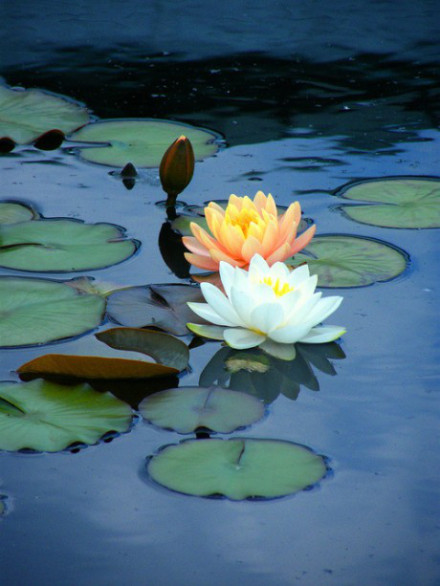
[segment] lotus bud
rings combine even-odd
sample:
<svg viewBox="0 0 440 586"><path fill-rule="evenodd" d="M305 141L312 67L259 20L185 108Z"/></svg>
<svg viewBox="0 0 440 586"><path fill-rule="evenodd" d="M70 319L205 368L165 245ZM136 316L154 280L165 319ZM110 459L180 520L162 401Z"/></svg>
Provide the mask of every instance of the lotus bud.
<svg viewBox="0 0 440 586"><path fill-rule="evenodd" d="M161 183L164 190L168 194L167 206L174 206L177 195L183 191L191 181L193 175L195 162L193 149L190 140L182 135L172 143L163 156L160 165L159 171Z"/></svg>

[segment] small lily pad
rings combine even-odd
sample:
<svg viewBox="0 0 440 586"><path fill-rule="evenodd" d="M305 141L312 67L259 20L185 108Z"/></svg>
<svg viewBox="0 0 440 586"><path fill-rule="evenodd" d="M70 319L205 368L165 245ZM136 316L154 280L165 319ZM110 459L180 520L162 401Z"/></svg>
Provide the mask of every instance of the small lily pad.
<svg viewBox="0 0 440 586"><path fill-rule="evenodd" d="M318 287L359 287L390 280L398 276L407 268L409 260L407 254L401 249L377 239L343 235L327 235L314 238L304 251L285 261L291 266L296 267L307 262L309 266L311 274L318 274Z"/></svg>
<svg viewBox="0 0 440 586"><path fill-rule="evenodd" d="M108 297L107 310L108 316L115 322L125 326L138 327L154 326L178 336L189 334L185 324L197 318L187 305L187 301L202 301L203 297L199 288L188 285L171 284L169 285L153 285L133 287L115 292Z"/></svg>
<svg viewBox="0 0 440 586"><path fill-rule="evenodd" d="M245 393L214 387L209 388L195 387L182 387L174 389L169 389L149 396L139 405L139 409L144 418L157 426L173 430L179 433L190 433L199 428L204 428L221 433L229 433L237 429L251 424L259 420L264 414L264 406L260 401Z"/></svg>
<svg viewBox="0 0 440 586"><path fill-rule="evenodd" d="M107 432L127 432L133 419L130 407L110 394L95 391L86 384L75 386L64 386L41 380L24 383L16 383L4 382L0 383L0 449L11 451L30 449L38 451L54 452L62 450L74 443L94 444Z"/></svg>
<svg viewBox="0 0 440 586"><path fill-rule="evenodd" d="M81 105L71 100L38 89L18 90L0 86L0 137L6 137L18 144L28 144L47 132L55 129L67 134L88 123L90 118L86 109Z"/></svg>
<svg viewBox="0 0 440 586"><path fill-rule="evenodd" d="M24 204L19 202L8 201L0 202L0 225L7 224L13 224L33 220L38 217L37 212L30 207Z"/></svg>
<svg viewBox="0 0 440 586"><path fill-rule="evenodd" d="M222 495L233 500L241 500L249 498L275 498L298 492L317 483L326 475L327 469L323 457L317 455L307 448L290 442L275 440L234 438L229 440L215 439L207 439L187 440L178 445L167 446L149 460L147 469L153 480L169 489L191 495L198 496Z"/></svg>
<svg viewBox="0 0 440 586"><path fill-rule="evenodd" d="M89 294L82 294L66 284L50 280L8 277L0 277L0 347L9 347L42 344L82 334L96 327L101 323L105 307L105 301L101 296Z"/></svg>
<svg viewBox="0 0 440 586"><path fill-rule="evenodd" d="M337 194L346 199L366 203L362 205L342 205L337 207L349 218L360 223L384 227L417 229L422 228L440 228L440 180L433 178L401 177L376 179L353 183L344 187Z"/></svg>
<svg viewBox="0 0 440 586"><path fill-rule="evenodd" d="M109 224L86 224L80 221L67 219L49 219L36 221L24 222L8 225L0 225L0 266L19 270L45 272L71 272L102 268L122 262L134 254L137 248L137 242L133 240L126 240L124 233L119 227Z"/></svg>
<svg viewBox="0 0 440 586"><path fill-rule="evenodd" d="M79 151L82 158L91 162L117 167L123 167L130 162L136 167L159 167L162 157L169 146L182 135L186 136L192 143L196 160L201 160L214 154L218 151L218 142L219 136L211 131L185 124L156 119L115 119L113 120L103 120L86 126L70 137L75 141L97 143L105 143L99 146L81 147Z"/></svg>

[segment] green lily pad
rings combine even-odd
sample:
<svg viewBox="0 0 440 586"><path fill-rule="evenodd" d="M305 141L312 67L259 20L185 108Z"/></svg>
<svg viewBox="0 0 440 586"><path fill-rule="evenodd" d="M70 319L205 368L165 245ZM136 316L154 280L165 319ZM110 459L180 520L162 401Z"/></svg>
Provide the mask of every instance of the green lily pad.
<svg viewBox="0 0 440 586"><path fill-rule="evenodd" d="M94 335L97 339L114 348L118 349L143 353L153 357L159 363L176 369L181 371L187 368L189 360L189 350L187 345L174 337L164 333L148 330L132 328L113 328Z"/></svg>
<svg viewBox="0 0 440 586"><path fill-rule="evenodd" d="M376 239L344 235L328 235L313 238L306 249L285 261L289 265L295 267L305 263L309 265L311 274L318 274L318 287L359 287L390 280L400 275L408 267L408 255L401 249Z"/></svg>
<svg viewBox="0 0 440 586"><path fill-rule="evenodd" d="M147 469L152 479L169 489L196 496L222 495L234 500L241 500L254 497L261 498L275 498L295 493L315 484L326 475L327 469L323 457L314 454L310 449L290 442L275 440L234 438L229 440L215 439L207 439L187 440L178 445L167 446L150 459Z"/></svg>
<svg viewBox="0 0 440 586"><path fill-rule="evenodd" d="M24 204L17 202L8 201L0 202L0 225L7 224L13 224L33 220L38 217L38 213L36 212L30 207Z"/></svg>
<svg viewBox="0 0 440 586"><path fill-rule="evenodd" d="M75 141L95 143L106 143L100 146L82 147L78 149L82 158L91 162L117 167L123 167L130 162L136 167L159 167L162 157L167 149L179 136L184 135L191 141L193 147L196 160L201 160L214 154L219 150L218 142L219 136L211 131L185 124L156 119L116 119L114 120L104 120L88 125L72 135L71 139Z"/></svg>
<svg viewBox="0 0 440 586"><path fill-rule="evenodd" d="M422 228L440 228L440 180L434 178L398 177L360 181L346 186L337 194L344 198L361 202L372 202L361 205L342 205L337 207L349 218L360 223L384 227L417 229Z"/></svg>
<svg viewBox="0 0 440 586"><path fill-rule="evenodd" d="M169 285L153 285L133 287L115 292L108 297L107 306L107 313L111 320L121 325L138 328L152 326L162 329L178 336L189 334L185 324L195 319L199 320L187 305L187 301L204 301L200 288L188 285L171 284Z"/></svg>
<svg viewBox="0 0 440 586"><path fill-rule="evenodd" d="M110 394L97 392L86 384L75 386L64 386L39 379L25 383L16 383L4 382L0 383L0 449L10 451L25 449L49 452L60 451L75 443L94 444L107 432L124 432L129 429L132 419L132 412L130 407Z"/></svg>
<svg viewBox="0 0 440 586"><path fill-rule="evenodd" d="M7 137L19 144L27 144L33 141L46 132L55 129L67 134L88 123L90 119L86 108L75 102L37 89L21 90L14 90L0 85L0 137Z"/></svg>
<svg viewBox="0 0 440 586"><path fill-rule="evenodd" d="M209 388L195 387L181 387L174 389L169 389L149 396L140 403L139 409L143 417L155 425L181 433L190 433L199 428L204 428L221 433L229 433L241 427L248 426L262 418L264 414L264 408L263 403L245 393L214 387Z"/></svg>
<svg viewBox="0 0 440 586"><path fill-rule="evenodd" d="M105 307L105 300L99 295L82 294L66 284L49 280L8 277L0 277L0 347L9 347L42 344L82 334L96 327L101 323Z"/></svg>
<svg viewBox="0 0 440 586"><path fill-rule="evenodd" d="M67 219L48 219L0 226L0 266L19 270L45 272L65 272L80 271L101 268L122 262L131 256L137 250L137 242L133 240L125 240L124 232L118 227L110 224L86 224L80 221Z"/></svg>

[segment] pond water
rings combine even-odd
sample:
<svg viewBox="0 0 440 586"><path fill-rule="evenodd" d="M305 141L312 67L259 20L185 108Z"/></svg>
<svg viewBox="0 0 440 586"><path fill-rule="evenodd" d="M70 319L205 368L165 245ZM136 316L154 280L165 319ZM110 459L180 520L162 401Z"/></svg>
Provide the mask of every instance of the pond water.
<svg viewBox="0 0 440 586"><path fill-rule="evenodd" d="M340 344L346 358L330 359L335 371L314 369L320 392L302 386L298 397L281 394L270 403L265 419L239 433L242 437L276 438L300 443L327 457L331 473L312 490L275 500L238 502L180 495L155 485L146 475L144 462L162 446L180 441L183 437L138 421L130 432L75 453L33 454L0 453L0 494L5 496L6 513L0 517L1 584L7 586L151 584L184 586L238 584L257 586L324 585L435 585L440 583L439 408L438 231L383 228L355 223L338 212L335 191L352 180L395 176L436 177L440 162L438 123L438 37L435 33L436 2L398 2L374 2L357 9L346 1L291 4L236 1L223 7L213 2L161 0L157 2L87 3L16 2L5 8L0 29L1 74L10 86L39 87L82 101L100 118L161 117L210 128L224 136L227 148L197 164L193 180L179 199L195 205L236 194L272 193L282 206L298 199L306 216L315 220L318 234L338 233L377 238L405 250L411 259L407 270L394 280L365 287L330 290L345 297L332 322L348 328ZM46 217L65 217L119 224L143 244L133 257L119 265L86 273L99 280L125 285L180 282L159 254L158 235L165 218L157 169L143 170L130 191L110 168L81 161L68 147L50 152L25 147L1 157L2 199L25 200ZM23 363L49 351L81 353L90 335L52 346L1 350L0 380L19 380L15 370ZM179 385L198 385L201 372L222 345L212 341L191 350L191 370L180 377ZM0 275L23 274L0 268Z"/></svg>

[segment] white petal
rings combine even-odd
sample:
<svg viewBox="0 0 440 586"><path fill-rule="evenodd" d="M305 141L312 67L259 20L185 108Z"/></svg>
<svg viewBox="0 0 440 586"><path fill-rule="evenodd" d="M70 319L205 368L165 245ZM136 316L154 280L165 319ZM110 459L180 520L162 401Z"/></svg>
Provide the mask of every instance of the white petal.
<svg viewBox="0 0 440 586"><path fill-rule="evenodd" d="M291 300L288 304L288 298L284 304L286 316L286 324L295 325L302 323L309 322L308 316L319 301L322 295L321 292L315 294L305 301L301 298L301 294L299 291L295 291L298 301L295 297L292 292L284 296L285 297L291 296Z"/></svg>
<svg viewBox="0 0 440 586"><path fill-rule="evenodd" d="M282 360L291 361L296 357L296 350L294 344L281 344L273 341L267 338L261 345L260 343L260 348L270 355Z"/></svg>
<svg viewBox="0 0 440 586"><path fill-rule="evenodd" d="M290 272L289 278L289 282L292 286L296 287L303 281L310 277L309 268L307 263L296 268Z"/></svg>
<svg viewBox="0 0 440 586"><path fill-rule="evenodd" d="M234 286L231 290L230 300L233 306L239 316L243 321L247 327L252 327L251 314L252 311L255 307L256 303L252 295L249 294L247 290L236 289Z"/></svg>
<svg viewBox="0 0 440 586"><path fill-rule="evenodd" d="M244 349L251 348L257 346L265 340L265 336L256 333L250 330L245 329L241 328L227 328L224 332L224 339L227 344L231 347L237 349Z"/></svg>
<svg viewBox="0 0 440 586"><path fill-rule="evenodd" d="M308 334L301 338L300 342L312 344L325 343L333 341L339 338L346 332L345 328L338 326L322 326L320 327L316 327L311 329Z"/></svg>
<svg viewBox="0 0 440 586"><path fill-rule="evenodd" d="M237 314L230 301L217 287L209 283L201 283L201 289L206 301L217 314L224 320L229 322L229 325L238 326L244 326L244 324Z"/></svg>
<svg viewBox="0 0 440 586"><path fill-rule="evenodd" d="M318 279L317 275L314 275L304 280L297 285L297 290L301 291L304 301L313 295L316 288Z"/></svg>
<svg viewBox="0 0 440 586"><path fill-rule="evenodd" d="M295 343L303 339L311 329L308 324L304 324L294 325L289 324L282 327L272 331L270 334L270 338L276 342L286 344Z"/></svg>
<svg viewBox="0 0 440 586"><path fill-rule="evenodd" d="M278 302L274 303L263 303L254 308L250 316L252 327L268 335L284 321L285 317L282 305Z"/></svg>
<svg viewBox="0 0 440 586"><path fill-rule="evenodd" d="M235 274L235 270L233 266L228 263L221 261L219 264L219 271L222 284L227 296L230 297L230 290L232 285L234 281Z"/></svg>
<svg viewBox="0 0 440 586"><path fill-rule="evenodd" d="M225 328L217 326L202 325L202 324L187 323L187 328L192 332L199 336L205 337L211 339L220 340L224 339L223 333Z"/></svg>
<svg viewBox="0 0 440 586"><path fill-rule="evenodd" d="M200 317L211 323L222 326L237 326L237 323L225 319L217 314L208 304L202 303L191 302L187 302L187 304L192 311Z"/></svg>
<svg viewBox="0 0 440 586"><path fill-rule="evenodd" d="M307 316L304 316L304 321L307 321L310 325L312 327L322 322L338 308L342 301L344 297L336 296L332 296L321 299L309 313Z"/></svg>

